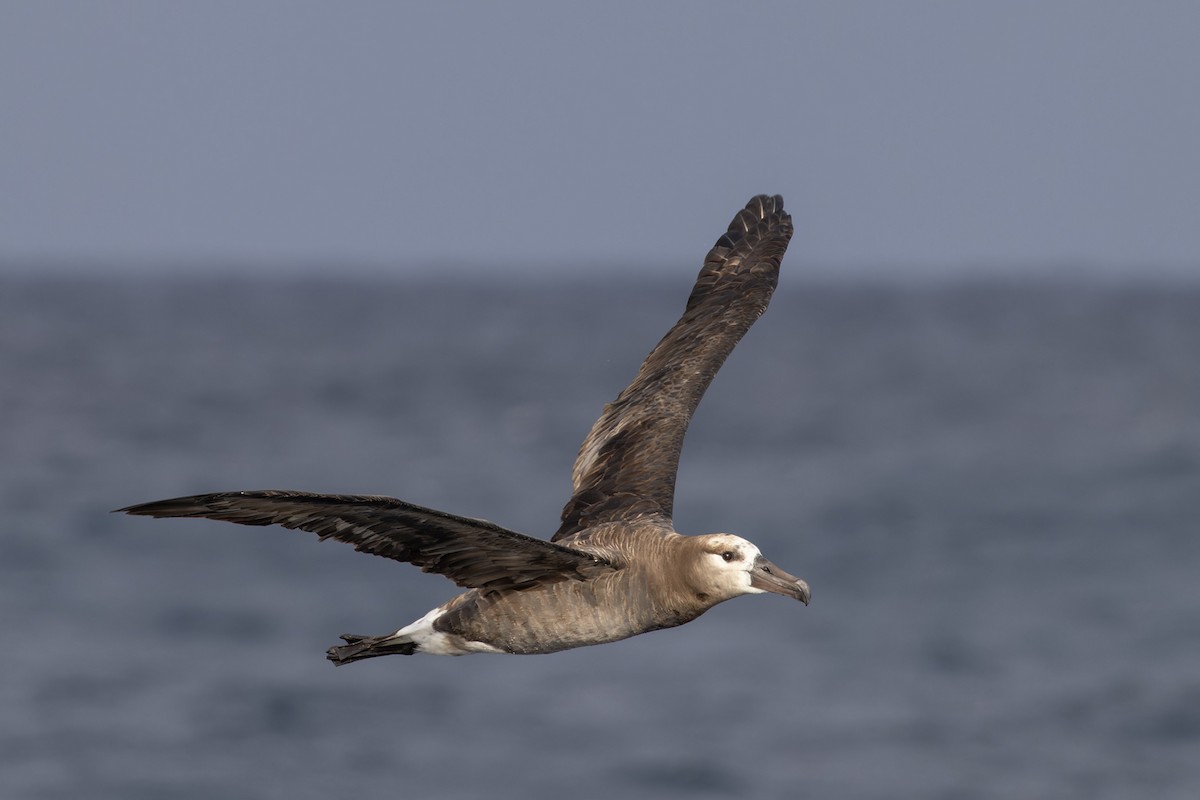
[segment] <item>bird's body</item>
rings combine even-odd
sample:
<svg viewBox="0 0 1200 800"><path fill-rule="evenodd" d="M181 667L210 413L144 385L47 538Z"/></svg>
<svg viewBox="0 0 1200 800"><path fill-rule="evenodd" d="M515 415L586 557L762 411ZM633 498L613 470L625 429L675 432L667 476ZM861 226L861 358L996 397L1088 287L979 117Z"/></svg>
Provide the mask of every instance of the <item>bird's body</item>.
<svg viewBox="0 0 1200 800"><path fill-rule="evenodd" d="M155 517L203 517L253 525L279 524L353 544L360 551L408 562L448 577L468 590L409 625L384 636L343 635L346 644L330 648L328 656L336 665L387 654L547 653L611 641L689 622L713 606L737 595L770 591L808 602L808 586L767 561L753 544L732 534L679 535L671 523L675 475L684 433L700 397L732 348L767 306L792 229L780 197L757 196L741 211L706 259L682 318L650 353L632 384L606 407L582 446L573 471L574 492L563 511L560 528L550 541L532 538L483 521L449 514L386 497L317 494L273 490L209 494L143 504L120 510Z"/></svg>
<svg viewBox="0 0 1200 800"><path fill-rule="evenodd" d="M486 593L473 589L436 610L440 613L432 625L435 631L446 634L459 647L487 646L487 651L521 654L547 653L580 646L615 641L646 632L672 627L691 621L727 597L708 586L695 586L691 575L676 568L682 553L691 551L700 541L665 529L609 524L587 543L576 546L585 552L604 553L609 558L620 552L635 552L638 557L619 569L603 569L591 580L558 582L524 592ZM562 626L561 620L571 620L570 626Z"/></svg>

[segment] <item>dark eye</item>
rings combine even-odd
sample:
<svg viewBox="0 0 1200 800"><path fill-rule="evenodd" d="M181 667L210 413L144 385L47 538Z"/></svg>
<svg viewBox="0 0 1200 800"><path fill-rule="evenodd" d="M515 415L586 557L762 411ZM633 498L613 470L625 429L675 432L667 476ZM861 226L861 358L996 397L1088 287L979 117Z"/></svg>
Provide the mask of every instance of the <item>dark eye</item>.
<svg viewBox="0 0 1200 800"><path fill-rule="evenodd" d="M721 556L726 562L730 562L734 559L735 555L733 551L726 551L721 554Z"/></svg>

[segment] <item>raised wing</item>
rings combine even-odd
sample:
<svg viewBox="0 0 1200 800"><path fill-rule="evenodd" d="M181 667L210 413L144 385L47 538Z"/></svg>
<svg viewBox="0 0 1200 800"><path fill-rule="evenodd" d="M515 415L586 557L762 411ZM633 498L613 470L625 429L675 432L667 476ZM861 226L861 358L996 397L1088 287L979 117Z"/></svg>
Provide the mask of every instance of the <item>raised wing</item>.
<svg viewBox="0 0 1200 800"><path fill-rule="evenodd" d="M735 345L766 308L777 283L780 263L793 231L790 216L784 212L781 196L756 195L737 215L706 257L682 317L646 358L633 382L604 410L583 443L573 469L574 494L563 509L561 526L552 541L557 541L587 527L605 521L672 517L675 480L682 443L693 413L708 385Z"/></svg>
<svg viewBox="0 0 1200 800"><path fill-rule="evenodd" d="M493 591L520 589L567 580L582 580L616 565L585 552L513 532L486 521L457 516L381 496L328 495L276 490L208 494L158 501L117 510L124 513L157 517L199 517L252 525L275 525L317 533L322 540L332 538L352 545L359 551L414 564L426 571L444 575L462 587Z"/></svg>

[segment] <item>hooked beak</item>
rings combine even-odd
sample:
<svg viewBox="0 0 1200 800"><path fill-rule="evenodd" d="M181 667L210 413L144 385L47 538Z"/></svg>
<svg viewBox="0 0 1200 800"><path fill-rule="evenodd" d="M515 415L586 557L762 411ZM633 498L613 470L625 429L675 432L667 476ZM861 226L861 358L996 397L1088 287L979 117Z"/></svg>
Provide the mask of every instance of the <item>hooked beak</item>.
<svg viewBox="0 0 1200 800"><path fill-rule="evenodd" d="M799 600L807 606L810 599L810 590L807 583L789 574L761 555L756 558L751 574L751 586L762 591L775 593Z"/></svg>

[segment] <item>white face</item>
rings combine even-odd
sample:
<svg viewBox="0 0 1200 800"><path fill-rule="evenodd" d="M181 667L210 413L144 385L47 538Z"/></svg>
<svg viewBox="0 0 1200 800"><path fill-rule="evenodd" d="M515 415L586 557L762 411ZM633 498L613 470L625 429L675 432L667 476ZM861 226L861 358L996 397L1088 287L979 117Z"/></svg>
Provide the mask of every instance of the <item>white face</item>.
<svg viewBox="0 0 1200 800"><path fill-rule="evenodd" d="M728 597L749 593L762 593L764 590L751 586L751 574L757 558L761 555L759 549L752 543L738 536L722 533L704 537L704 572L715 594Z"/></svg>

